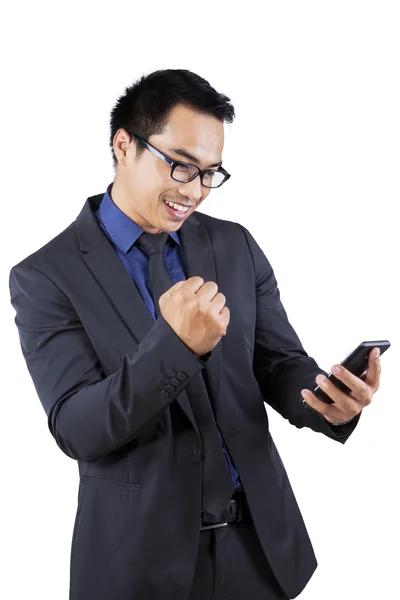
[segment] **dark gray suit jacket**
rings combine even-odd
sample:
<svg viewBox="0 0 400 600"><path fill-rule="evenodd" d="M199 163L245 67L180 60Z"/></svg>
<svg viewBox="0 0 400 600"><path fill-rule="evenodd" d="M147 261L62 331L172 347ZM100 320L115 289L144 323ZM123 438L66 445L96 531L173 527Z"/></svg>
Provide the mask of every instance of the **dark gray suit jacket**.
<svg viewBox="0 0 400 600"><path fill-rule="evenodd" d="M281 459L270 434L264 401L298 427L308 427L344 443L360 418L345 427L330 426L318 413L303 405L300 389L314 387L316 374L324 371L307 355L286 316L271 266L246 227L197 212L186 220L179 231L189 275L217 282L231 313L228 331L205 361L195 357L161 316L154 322L136 288L93 215L104 194L88 198L77 220L42 248L11 269L10 278L11 301L15 309L22 350L39 397L47 415L50 430L61 450L78 462L80 477L77 513L72 542L70 600L184 600L188 597L195 566L199 537L202 464L198 461L199 433L184 388L203 371L219 427L241 479L264 552L282 588L291 599L301 592L318 564Z"/></svg>

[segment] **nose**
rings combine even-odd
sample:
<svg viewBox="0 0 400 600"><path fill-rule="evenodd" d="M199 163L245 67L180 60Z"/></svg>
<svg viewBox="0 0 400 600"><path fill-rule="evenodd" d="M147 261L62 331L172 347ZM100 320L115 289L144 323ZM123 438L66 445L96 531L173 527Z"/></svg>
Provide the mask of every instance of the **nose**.
<svg viewBox="0 0 400 600"><path fill-rule="evenodd" d="M203 189L201 183L200 176L196 176L191 182L180 183L178 190L180 194L189 198L193 201L199 202L202 197L203 193Z"/></svg>

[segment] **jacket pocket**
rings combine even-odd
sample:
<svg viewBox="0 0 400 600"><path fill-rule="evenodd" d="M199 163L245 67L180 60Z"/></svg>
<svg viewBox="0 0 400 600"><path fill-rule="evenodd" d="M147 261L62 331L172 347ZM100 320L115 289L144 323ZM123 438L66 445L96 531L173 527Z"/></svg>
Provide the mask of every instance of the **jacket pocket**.
<svg viewBox="0 0 400 600"><path fill-rule="evenodd" d="M80 481L84 485L88 485L98 487L103 487L109 489L113 489L133 494L141 494L142 490L142 485L135 483L124 482L113 480L108 480L95 477L86 476L82 476Z"/></svg>

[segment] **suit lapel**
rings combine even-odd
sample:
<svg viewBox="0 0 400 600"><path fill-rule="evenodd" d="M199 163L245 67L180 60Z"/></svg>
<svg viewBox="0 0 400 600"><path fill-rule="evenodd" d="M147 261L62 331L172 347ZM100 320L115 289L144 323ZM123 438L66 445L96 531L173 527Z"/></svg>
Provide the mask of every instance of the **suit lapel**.
<svg viewBox="0 0 400 600"><path fill-rule="evenodd" d="M186 262L188 277L199 276L203 278L204 282L213 281L218 284L215 266L212 246L208 233L206 229L193 214L183 223L179 231L180 240L184 251ZM221 376L222 360L222 340L212 349L211 356L203 368L203 372L212 404L215 409L219 397Z"/></svg>
<svg viewBox="0 0 400 600"><path fill-rule="evenodd" d="M104 194L99 195L88 198L81 212L76 220L80 247L83 259L92 273L103 289L138 344L143 339L154 324L154 320L150 314L140 294L115 252L110 242L100 227L94 214L98 207ZM185 256L188 278L197 275L201 277L206 281L217 281L211 243L207 232L195 216L191 215L183 224L178 232ZM216 407L219 394L222 361L220 341L213 350L210 358L203 369L211 400ZM182 392L176 399L195 428L197 428L186 392Z"/></svg>

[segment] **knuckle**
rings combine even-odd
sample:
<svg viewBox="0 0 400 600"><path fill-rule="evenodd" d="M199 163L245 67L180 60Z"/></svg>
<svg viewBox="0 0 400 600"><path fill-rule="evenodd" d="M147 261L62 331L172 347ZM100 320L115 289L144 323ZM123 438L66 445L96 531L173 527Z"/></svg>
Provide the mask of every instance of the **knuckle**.
<svg viewBox="0 0 400 600"><path fill-rule="evenodd" d="M220 292L219 291L216 295L216 299L218 296L218 299L223 300L224 304L226 302L226 298L224 294Z"/></svg>
<svg viewBox="0 0 400 600"><path fill-rule="evenodd" d="M205 308L204 304L199 297L195 296L193 296L186 299L184 304L190 311L194 311L198 313L203 314Z"/></svg>
<svg viewBox="0 0 400 600"><path fill-rule="evenodd" d="M218 289L218 285L215 283L217 282L209 281L204 285L206 285L211 289L215 290L217 293Z"/></svg>
<svg viewBox="0 0 400 600"><path fill-rule="evenodd" d="M203 282L204 284L204 279L200 276L194 276L190 278L190 280L195 281L197 283Z"/></svg>
<svg viewBox="0 0 400 600"><path fill-rule="evenodd" d="M348 408L346 412L350 415L351 418L355 417L359 412L359 409L357 405L353 403L348 407Z"/></svg>
<svg viewBox="0 0 400 600"><path fill-rule="evenodd" d="M218 333L221 337L225 335L226 334L227 328L225 326L221 326L219 329Z"/></svg>

